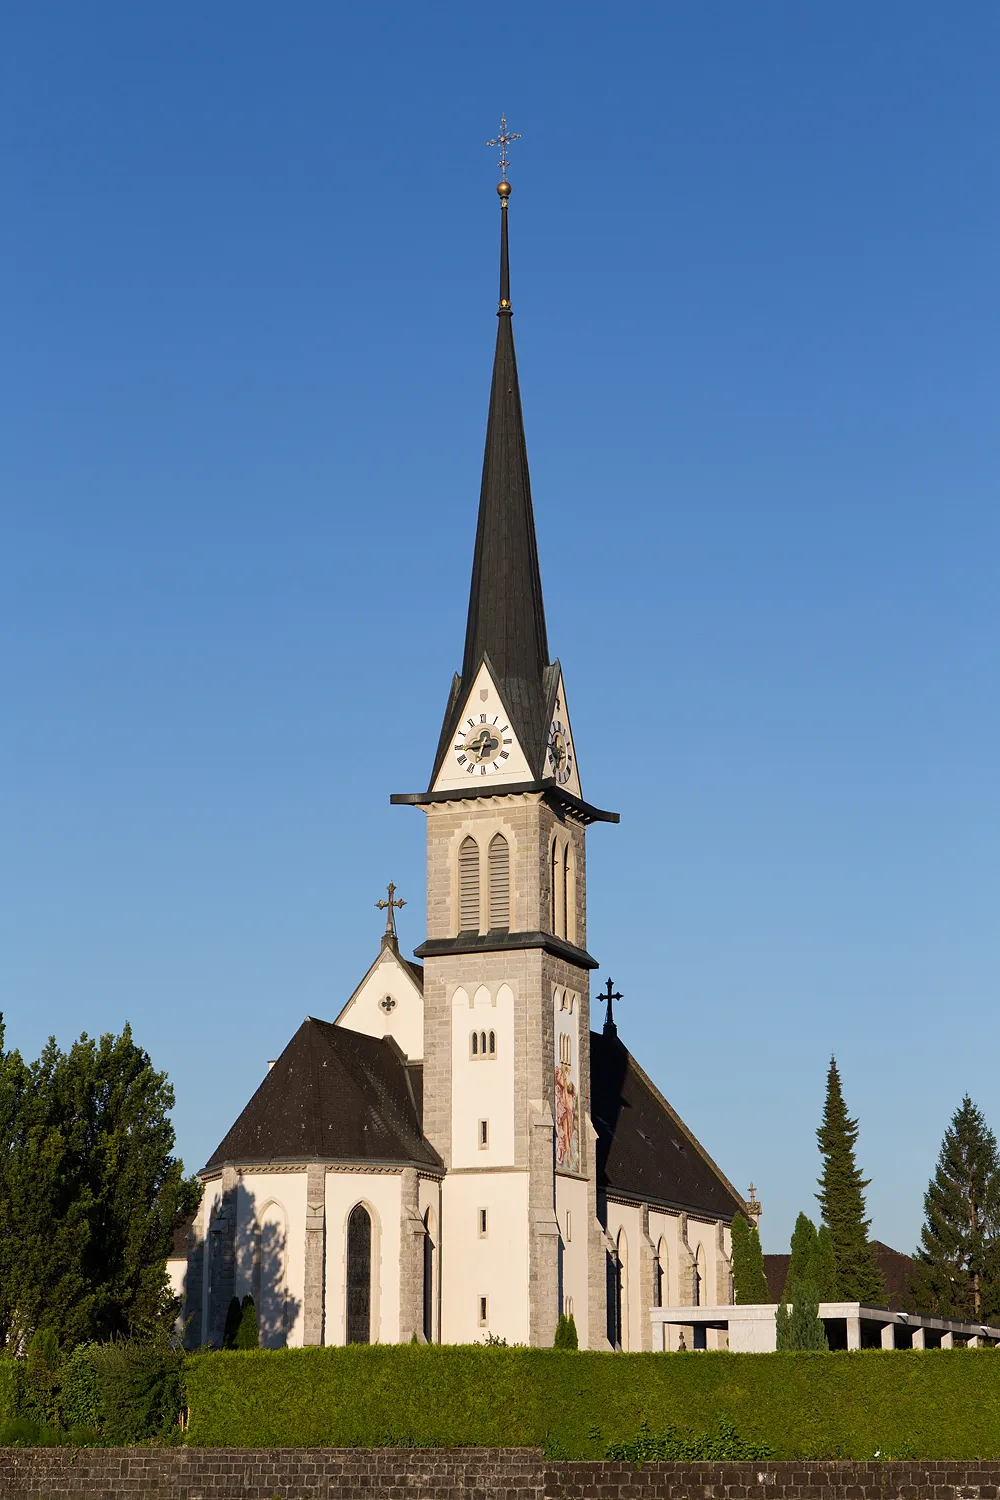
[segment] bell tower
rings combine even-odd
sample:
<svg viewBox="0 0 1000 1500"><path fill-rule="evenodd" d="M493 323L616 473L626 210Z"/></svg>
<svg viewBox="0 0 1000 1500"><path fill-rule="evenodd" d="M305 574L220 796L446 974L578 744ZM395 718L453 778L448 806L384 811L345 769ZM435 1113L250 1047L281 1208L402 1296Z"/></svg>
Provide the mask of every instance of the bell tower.
<svg viewBox="0 0 1000 1500"><path fill-rule="evenodd" d="M497 334L462 672L453 681L427 792L393 795L392 802L422 807L427 817L427 939L415 952L424 962L423 1129L447 1167L442 1190L440 1340L473 1343L489 1335L538 1346L551 1345L560 1311L573 1311L582 1347L605 1347L605 1251L596 1213L594 1133L590 1123L589 974L597 966L586 947L586 827L619 818L584 801L560 662L550 662L513 336L508 247L508 135L505 120L495 144L500 146L500 287Z"/></svg>

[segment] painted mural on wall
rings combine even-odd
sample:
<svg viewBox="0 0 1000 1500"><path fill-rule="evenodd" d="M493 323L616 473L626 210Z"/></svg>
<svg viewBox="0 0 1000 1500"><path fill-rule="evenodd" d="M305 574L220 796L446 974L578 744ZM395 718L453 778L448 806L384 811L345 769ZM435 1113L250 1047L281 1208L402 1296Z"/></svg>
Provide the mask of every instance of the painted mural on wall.
<svg viewBox="0 0 1000 1500"><path fill-rule="evenodd" d="M556 1064L555 1077L556 1167L576 1172L580 1171L580 1132L578 1091L572 1076L572 1066L570 1062L561 1060Z"/></svg>

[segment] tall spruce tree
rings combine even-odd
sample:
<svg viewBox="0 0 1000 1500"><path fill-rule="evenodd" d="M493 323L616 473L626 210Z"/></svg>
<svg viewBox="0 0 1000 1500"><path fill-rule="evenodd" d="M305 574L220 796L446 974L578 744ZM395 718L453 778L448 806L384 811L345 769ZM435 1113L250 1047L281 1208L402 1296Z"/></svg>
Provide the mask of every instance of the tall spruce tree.
<svg viewBox="0 0 1000 1500"><path fill-rule="evenodd" d="M756 1224L750 1223L742 1214L738 1213L733 1218L731 1230L732 1256L732 1269L735 1303L743 1305L754 1304L764 1304L770 1301L759 1234Z"/></svg>
<svg viewBox="0 0 1000 1500"><path fill-rule="evenodd" d="M836 1061L831 1057L822 1123L816 1133L823 1161L817 1197L822 1209L822 1217L829 1230L836 1267L838 1294L843 1299L878 1306L885 1300L885 1286L877 1265L874 1247L869 1238L870 1220L866 1218L865 1190L871 1180L864 1179L854 1157L858 1135L858 1121L848 1116Z"/></svg>
<svg viewBox="0 0 1000 1500"><path fill-rule="evenodd" d="M979 1109L966 1094L945 1133L934 1175L924 1196L925 1219L911 1283L917 1310L942 1316L971 1320L994 1318L1000 1307L1000 1162L996 1138Z"/></svg>
<svg viewBox="0 0 1000 1500"><path fill-rule="evenodd" d="M23 1348L38 1329L52 1329L64 1351L83 1341L147 1335L171 1327L175 1310L167 1288L165 1264L176 1222L197 1204L198 1184L184 1180L181 1163L172 1156L174 1133L168 1116L174 1097L164 1074L156 1073L147 1054L135 1045L130 1030L95 1041L85 1035L65 1054L51 1039L35 1064L26 1064L17 1052L5 1053L0 1031L0 1225L0 1347Z"/></svg>

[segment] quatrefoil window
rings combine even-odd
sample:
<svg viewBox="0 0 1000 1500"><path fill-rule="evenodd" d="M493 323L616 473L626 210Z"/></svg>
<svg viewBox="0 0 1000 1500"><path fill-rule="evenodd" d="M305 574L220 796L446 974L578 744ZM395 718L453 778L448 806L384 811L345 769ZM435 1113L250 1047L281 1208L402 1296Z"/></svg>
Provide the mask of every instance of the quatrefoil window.
<svg viewBox="0 0 1000 1500"><path fill-rule="evenodd" d="M380 1007L386 1015L390 1014L396 1006L397 1002L392 996L386 995L379 1003Z"/></svg>

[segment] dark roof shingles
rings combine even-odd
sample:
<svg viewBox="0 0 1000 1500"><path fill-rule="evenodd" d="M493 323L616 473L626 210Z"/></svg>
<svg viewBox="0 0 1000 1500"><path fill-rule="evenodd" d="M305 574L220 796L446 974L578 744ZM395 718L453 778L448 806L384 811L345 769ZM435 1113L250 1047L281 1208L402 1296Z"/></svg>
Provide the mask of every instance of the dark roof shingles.
<svg viewBox="0 0 1000 1500"><path fill-rule="evenodd" d="M440 1160L421 1132L419 1064L408 1063L395 1044L309 1017L296 1033L207 1164L207 1170L228 1162L261 1162L275 1160L407 1161L438 1167Z"/></svg>
<svg viewBox="0 0 1000 1500"><path fill-rule="evenodd" d="M616 1190L650 1203L660 1203L728 1221L742 1206L742 1201L684 1125L659 1096L618 1038L591 1032L591 1113L597 1133L597 1187Z"/></svg>

